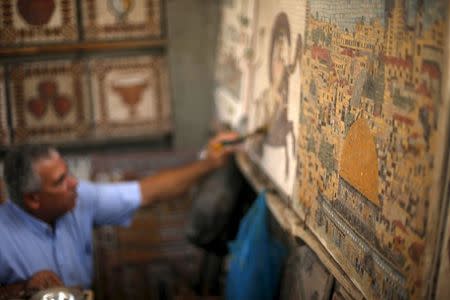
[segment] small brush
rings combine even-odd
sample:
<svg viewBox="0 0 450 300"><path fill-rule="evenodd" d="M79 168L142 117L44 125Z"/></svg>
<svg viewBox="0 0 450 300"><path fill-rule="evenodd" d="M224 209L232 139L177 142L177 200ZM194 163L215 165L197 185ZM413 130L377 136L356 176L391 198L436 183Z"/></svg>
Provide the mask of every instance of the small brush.
<svg viewBox="0 0 450 300"><path fill-rule="evenodd" d="M252 132L247 134L242 135L237 138L233 140L223 141L220 143L224 146L228 146L235 145L239 144L243 142L247 139L254 136L259 135L263 135L267 133L267 126L261 126Z"/></svg>

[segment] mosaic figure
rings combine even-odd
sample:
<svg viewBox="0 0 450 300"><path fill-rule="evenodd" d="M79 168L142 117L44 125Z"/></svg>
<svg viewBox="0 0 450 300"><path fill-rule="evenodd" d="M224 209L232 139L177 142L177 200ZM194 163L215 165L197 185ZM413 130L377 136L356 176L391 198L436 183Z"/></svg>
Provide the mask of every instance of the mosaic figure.
<svg viewBox="0 0 450 300"><path fill-rule="evenodd" d="M289 166L287 138L290 133L293 140L293 153L295 153L295 137L293 127L293 122L288 119L288 105L289 83L289 78L293 73L301 57L302 42L300 33L297 37L297 41L293 60L290 62L291 42L290 27L287 15L284 13L279 13L276 18L272 30L269 54L269 78L272 90L270 103L265 103L272 107L266 107L269 116L269 131L265 143L274 147L284 147L286 160L285 171L287 177L289 173Z"/></svg>

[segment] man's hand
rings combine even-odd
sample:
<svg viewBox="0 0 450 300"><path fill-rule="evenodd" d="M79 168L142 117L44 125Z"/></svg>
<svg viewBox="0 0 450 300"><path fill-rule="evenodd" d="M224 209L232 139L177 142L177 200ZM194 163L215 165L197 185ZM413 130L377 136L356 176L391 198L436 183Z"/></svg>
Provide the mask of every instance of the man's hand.
<svg viewBox="0 0 450 300"><path fill-rule="evenodd" d="M226 141L231 141L236 139L240 136L237 132L229 131L227 132L223 132L219 133L209 141L207 149L206 159L210 160L213 165L217 168L223 166L227 160L228 156L238 150L238 146L224 146L222 143Z"/></svg>
<svg viewBox="0 0 450 300"><path fill-rule="evenodd" d="M21 299L25 297L28 299L30 297L35 293L41 290L53 287L61 286L65 285L54 272L48 270L44 270L38 272L34 274L26 281L11 284L2 286L0 284L0 300L7 299L14 299L19 298Z"/></svg>
<svg viewBox="0 0 450 300"><path fill-rule="evenodd" d="M31 295L41 290L64 285L60 278L53 272L49 270L44 270L36 273L26 282L25 286L25 290L26 294Z"/></svg>
<svg viewBox="0 0 450 300"><path fill-rule="evenodd" d="M221 142L238 139L239 135L235 132L223 132L211 139L206 150L202 152L201 159L186 165L174 168L162 170L156 173L141 179L139 182L142 198L141 206L149 205L154 202L166 199L174 199L184 194L201 178L216 169L224 165L230 154L236 151L237 146L224 146Z"/></svg>

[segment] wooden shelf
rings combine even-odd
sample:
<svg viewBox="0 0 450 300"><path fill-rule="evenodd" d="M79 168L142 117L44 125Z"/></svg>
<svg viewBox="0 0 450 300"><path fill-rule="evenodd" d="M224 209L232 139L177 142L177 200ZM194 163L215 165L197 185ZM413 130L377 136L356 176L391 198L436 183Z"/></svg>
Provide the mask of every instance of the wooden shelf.
<svg viewBox="0 0 450 300"><path fill-rule="evenodd" d="M154 40L142 40L120 41L90 42L82 42L70 44L60 44L20 47L0 48L0 57L6 57L30 55L50 54L67 53L90 51L105 51L131 49L141 49L153 47L163 47L167 45L167 39L156 39Z"/></svg>

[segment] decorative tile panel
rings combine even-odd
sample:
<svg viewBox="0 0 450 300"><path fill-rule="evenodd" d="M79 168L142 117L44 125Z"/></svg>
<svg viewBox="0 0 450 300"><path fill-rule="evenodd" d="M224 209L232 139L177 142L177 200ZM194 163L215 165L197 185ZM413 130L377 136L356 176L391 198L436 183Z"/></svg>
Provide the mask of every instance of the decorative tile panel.
<svg viewBox="0 0 450 300"><path fill-rule="evenodd" d="M0 46L21 46L31 44L70 42L76 41L78 37L75 0L2 0L0 7Z"/></svg>
<svg viewBox="0 0 450 300"><path fill-rule="evenodd" d="M90 61L91 80L94 105L95 122L97 137L108 136L145 136L170 132L172 128L171 109L168 81L168 70L165 57L161 56L137 56L133 57L97 58Z"/></svg>
<svg viewBox="0 0 450 300"><path fill-rule="evenodd" d="M82 24L84 31L85 39L90 40L121 39L141 38L148 37L160 38L162 34L162 27L161 29L162 17L161 0L106 0L102 1L88 0L81 1L82 13Z"/></svg>
<svg viewBox="0 0 450 300"><path fill-rule="evenodd" d="M35 62L19 64L11 68L11 81L10 85L13 127L13 137L15 143L32 142L45 142L58 143L76 140L81 137L85 137L88 133L90 118L90 110L87 100L87 88L83 65L80 61L64 60Z"/></svg>

